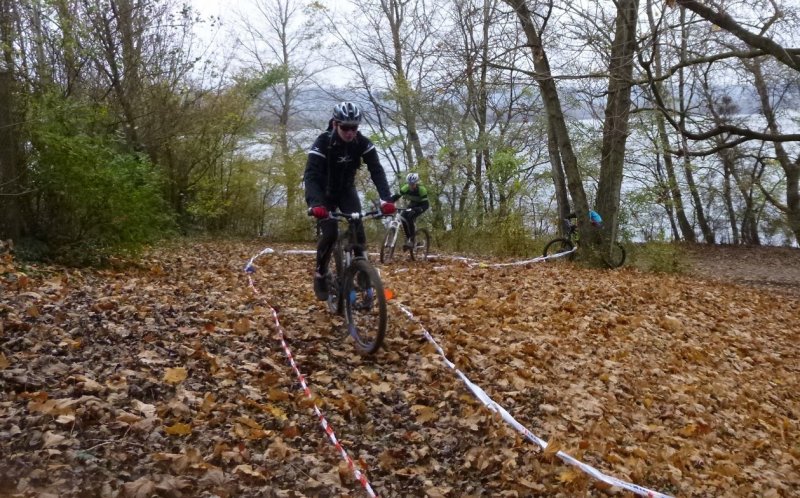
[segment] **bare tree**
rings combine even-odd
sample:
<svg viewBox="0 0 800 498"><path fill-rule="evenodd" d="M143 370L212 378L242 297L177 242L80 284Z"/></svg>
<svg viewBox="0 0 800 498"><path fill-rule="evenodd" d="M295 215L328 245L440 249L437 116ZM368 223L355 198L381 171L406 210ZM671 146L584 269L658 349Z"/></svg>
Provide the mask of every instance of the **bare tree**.
<svg viewBox="0 0 800 498"><path fill-rule="evenodd" d="M766 88L758 89L757 57L768 57L785 66L796 77L796 73L800 68L797 49L786 48L774 40L782 33L796 32L797 27L796 16L786 16L790 6L780 4L775 0L762 3L765 15L760 16L756 34L745 28L723 9L693 1L678 0L670 3L679 5L681 17L687 10L714 24L721 33L733 35L734 40L721 40L717 43L723 50L715 54L702 53L692 57L684 57L682 61L663 76L658 78L653 72L650 61L643 61L643 67L649 76L651 90L657 107L663 114L665 119L687 140L699 142L714 139L714 145L711 149L694 150L686 143L678 153L687 156L709 156L727 148L732 148L750 141L766 141L775 144L776 156L783 156L783 161L779 161L786 177L787 190L785 203L774 204L785 213L791 230L799 242L800 216L800 194L798 182L800 163L800 156L793 160L784 149L783 143L800 141L800 134L784 133L777 124L769 99L765 100ZM741 60L741 64L750 68L759 97L763 114L768 124L767 129L763 131L719 121L711 121L710 126L699 123L690 127L684 119L675 119L656 84L659 79L675 73L682 73L684 68L700 63L712 65L731 58ZM702 230L707 241L714 239L707 224ZM735 39L746 48L734 46ZM695 197L696 208L700 205Z"/></svg>
<svg viewBox="0 0 800 498"><path fill-rule="evenodd" d="M298 115L303 111L299 104L303 93L312 87L312 79L317 70L313 56L318 34L313 28L312 20L306 14L301 3L289 0L256 0L254 5L257 15L241 13L239 23L242 27L239 42L244 51L244 62L262 73L275 72L280 75L278 84L267 87L257 102L257 112L266 114L266 119L273 122L275 126L271 141L275 147L274 157L281 174L280 182L285 190L286 215L290 216L298 211L298 207L302 202L302 165L293 156L293 152L306 144L292 143L292 128Z"/></svg>
<svg viewBox="0 0 800 498"><path fill-rule="evenodd" d="M690 242L696 242L694 230L685 214L684 203L675 170L674 157L671 151L670 138L667 132L666 121L662 114L657 113L654 118L658 131L659 143L663 156L668 189L665 193L669 200L666 206L671 215L674 213L682 238ZM654 16L653 0L647 0L647 12L650 29L653 36L651 58L657 80L653 83L660 94L665 94L664 84L662 79L664 63L662 56L661 34ZM644 59L641 51L639 55L640 62Z"/></svg>
<svg viewBox="0 0 800 498"><path fill-rule="evenodd" d="M800 151L796 152L796 158L790 158L789 153L781 142L773 142L775 159L785 173L786 185L785 203L776 198L766 189L762 189L764 194L772 205L776 207L786 215L791 229L798 243L800 243ZM766 121L769 132L774 135L780 135L781 131L771 97L768 83L760 59L753 59L742 63L753 76L755 88L759 97L761 112Z"/></svg>
<svg viewBox="0 0 800 498"><path fill-rule="evenodd" d="M746 29L729 14L722 9L715 10L713 6L693 0L670 0L666 3L676 3L681 7L691 11L708 21L737 37L748 46L761 51L762 55L770 55L793 70L800 71L800 50L787 48L764 34L777 19L783 16L783 9L773 0L769 2L775 13L763 23L759 33L753 33Z"/></svg>
<svg viewBox="0 0 800 498"><path fill-rule="evenodd" d="M683 172L693 204L695 217L702 233L706 243L713 244L715 239L714 234L707 220L699 190L694 178L694 166L688 153L689 147L686 135L682 134L680 138L680 149L683 153ZM678 107L677 112L680 129L688 129L687 122L690 118L691 109L694 98L694 89L696 78L692 78L692 84L688 80L686 68L680 67L678 71L677 94L677 101ZM681 10L680 15L679 44L678 55L682 61L687 57L689 34L689 29L685 11Z"/></svg>
<svg viewBox="0 0 800 498"><path fill-rule="evenodd" d="M574 208L577 213L588 213L589 208L576 155L573 148L558 92L541 36L549 20L552 9L552 2L548 3L543 14L538 16L540 22L536 24L533 14L528 7L525 0L504 0L515 12L521 24L531 52L536 80L541 93L549 125L551 127L565 173L568 188L574 204ZM578 216L579 230L589 238L587 217ZM562 205L560 209L563 213L565 209Z"/></svg>

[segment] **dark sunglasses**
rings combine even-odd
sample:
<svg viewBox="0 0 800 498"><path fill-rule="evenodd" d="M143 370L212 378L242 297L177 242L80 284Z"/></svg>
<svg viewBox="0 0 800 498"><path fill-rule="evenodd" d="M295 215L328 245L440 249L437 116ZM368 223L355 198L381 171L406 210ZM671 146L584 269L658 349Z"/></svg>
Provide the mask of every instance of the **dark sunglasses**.
<svg viewBox="0 0 800 498"><path fill-rule="evenodd" d="M354 131L358 130L358 125L351 125L339 124L339 128L343 131Z"/></svg>

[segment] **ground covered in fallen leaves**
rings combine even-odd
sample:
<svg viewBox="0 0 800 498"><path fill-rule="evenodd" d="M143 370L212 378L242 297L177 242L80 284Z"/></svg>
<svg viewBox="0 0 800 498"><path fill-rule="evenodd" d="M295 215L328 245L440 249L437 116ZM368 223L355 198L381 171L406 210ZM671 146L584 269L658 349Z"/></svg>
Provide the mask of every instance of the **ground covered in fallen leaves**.
<svg viewBox="0 0 800 498"><path fill-rule="evenodd" d="M129 497L172 496L367 496L319 425L311 402L321 409L344 447L379 496L628 496L563 463L554 453L562 451L610 475L675 496L790 497L800 490L799 297L685 276L655 275L629 269L606 271L539 263L517 266L472 265L449 259L414 263L403 260L380 268L385 282L395 293L386 348L374 357L359 357L337 319L312 297L312 255L275 253L256 259L255 294L241 269L264 243L209 242L178 245L154 251L135 264L102 270L78 270L47 266L24 266L0 255L0 496L76 496ZM533 433L551 443L543 452L476 399L423 336L421 326L431 333L459 369ZM277 337L271 309L276 309L288 344L313 396L312 402L303 393ZM405 305L419 321L409 320L396 305Z"/></svg>

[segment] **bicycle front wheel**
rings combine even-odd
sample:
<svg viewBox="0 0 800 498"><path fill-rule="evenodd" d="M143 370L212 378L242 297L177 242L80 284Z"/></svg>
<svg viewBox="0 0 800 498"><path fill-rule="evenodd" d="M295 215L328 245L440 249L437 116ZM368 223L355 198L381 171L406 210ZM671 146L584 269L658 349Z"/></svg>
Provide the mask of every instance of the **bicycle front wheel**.
<svg viewBox="0 0 800 498"><path fill-rule="evenodd" d="M381 263L386 264L390 263L393 258L395 247L396 240L397 230L396 228L391 228L387 230L386 234L380 253L380 259Z"/></svg>
<svg viewBox="0 0 800 498"><path fill-rule="evenodd" d="M417 229L416 232L414 245L410 253L411 260L426 261L429 253L430 239L429 232L425 229Z"/></svg>
<svg viewBox="0 0 800 498"><path fill-rule="evenodd" d="M545 247L543 252L543 256L548 258L547 261L561 262L573 260L574 258L573 245L571 241L565 238L557 238L550 241Z"/></svg>
<svg viewBox="0 0 800 498"><path fill-rule="evenodd" d="M354 261L345 273L344 290L344 301L345 319L349 333L355 341L357 350L364 354L372 354L380 348L384 340L387 324L387 311L383 285L376 269L371 266L367 261L359 259Z"/></svg>
<svg viewBox="0 0 800 498"><path fill-rule="evenodd" d="M622 244L618 242L611 243L611 249L610 254L604 254L603 257L604 261L608 266L609 268L613 269L621 267L624 263L626 256L626 252Z"/></svg>
<svg viewBox="0 0 800 498"><path fill-rule="evenodd" d="M342 242L338 239L334 246L330 260L328 264L327 279L328 296L327 303L330 313L339 314L343 312L341 294L341 280L343 272L343 260L344 256L343 251Z"/></svg>

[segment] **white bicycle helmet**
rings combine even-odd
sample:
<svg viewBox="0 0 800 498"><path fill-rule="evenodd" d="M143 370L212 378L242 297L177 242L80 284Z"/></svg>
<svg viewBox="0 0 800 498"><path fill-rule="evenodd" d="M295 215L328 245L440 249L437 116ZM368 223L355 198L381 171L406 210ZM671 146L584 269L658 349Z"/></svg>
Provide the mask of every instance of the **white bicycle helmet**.
<svg viewBox="0 0 800 498"><path fill-rule="evenodd" d="M336 121L346 125L357 125L361 123L362 118L362 114L358 106L354 103L345 101L338 104L334 107L332 118Z"/></svg>
<svg viewBox="0 0 800 498"><path fill-rule="evenodd" d="M419 183L420 178L418 174L416 173L409 173L406 178L407 183L411 184L415 184Z"/></svg>

